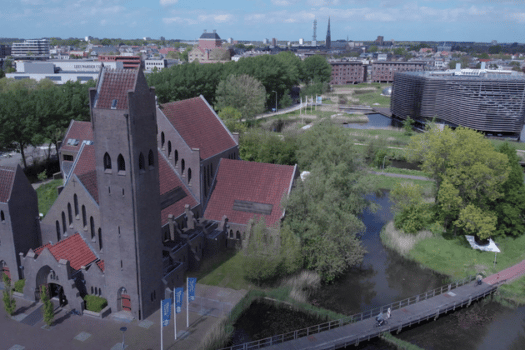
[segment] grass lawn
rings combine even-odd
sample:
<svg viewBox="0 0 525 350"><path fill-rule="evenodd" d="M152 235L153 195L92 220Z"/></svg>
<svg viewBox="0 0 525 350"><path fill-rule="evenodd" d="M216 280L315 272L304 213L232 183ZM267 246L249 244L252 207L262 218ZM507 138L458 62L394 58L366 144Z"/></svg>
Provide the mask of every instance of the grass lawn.
<svg viewBox="0 0 525 350"><path fill-rule="evenodd" d="M359 100L356 102L351 102L352 105L367 105L373 107L390 107L390 97L381 95L381 90L378 89L377 91L373 91L365 93L361 93L352 95L351 97Z"/></svg>
<svg viewBox="0 0 525 350"><path fill-rule="evenodd" d="M414 260L431 269L450 276L455 279L461 278L483 271L485 275L490 275L509 267L525 259L525 234L517 238L496 238L495 240L501 251L497 256L497 263L494 268L494 254L489 252L484 252L472 249L465 238L463 236L453 239L446 239L442 237L431 237L417 243L413 249L409 252L409 257Z"/></svg>
<svg viewBox="0 0 525 350"><path fill-rule="evenodd" d="M50 182L46 184L41 186L36 190L38 198L38 204L39 212L45 216L52 205L55 201L58 196L57 188L63 184L63 180L57 179Z"/></svg>
<svg viewBox="0 0 525 350"><path fill-rule="evenodd" d="M197 277L199 283L235 289L237 290L242 289L250 290L256 287L253 283L245 280L241 252L228 249L204 260L198 271L191 271L187 276Z"/></svg>

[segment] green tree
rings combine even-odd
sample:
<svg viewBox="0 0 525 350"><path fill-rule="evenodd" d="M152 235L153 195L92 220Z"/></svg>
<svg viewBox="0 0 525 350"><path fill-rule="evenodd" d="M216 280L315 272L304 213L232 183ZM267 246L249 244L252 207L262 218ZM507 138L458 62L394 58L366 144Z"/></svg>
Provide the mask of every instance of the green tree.
<svg viewBox="0 0 525 350"><path fill-rule="evenodd" d="M11 283L11 279L4 273L2 276L2 278L4 285L3 297L4 307L8 315L13 315L14 312L16 308L16 301L13 296L13 291Z"/></svg>
<svg viewBox="0 0 525 350"><path fill-rule="evenodd" d="M239 150L241 159L249 161L288 165L295 165L297 162L296 155L297 147L297 136L292 133L285 133L281 136L275 133L259 129L249 129L251 131L241 134Z"/></svg>
<svg viewBox="0 0 525 350"><path fill-rule="evenodd" d="M404 134L408 136L412 135L412 127L415 121L408 116L407 117L403 122L403 124Z"/></svg>
<svg viewBox="0 0 525 350"><path fill-rule="evenodd" d="M218 114L221 119L229 130L233 132L245 132L247 129L246 123L242 122L242 114L236 108L230 107L225 107Z"/></svg>
<svg viewBox="0 0 525 350"><path fill-rule="evenodd" d="M325 57L318 55L314 55L305 59L303 67L304 72L303 81L306 83L325 83L330 82L331 78L331 66L327 61Z"/></svg>
<svg viewBox="0 0 525 350"><path fill-rule="evenodd" d="M518 236L525 232L525 185L523 181L523 171L521 166L515 149L507 142L499 147L498 151L508 157L510 169L509 176L506 182L503 183L502 188L503 195L494 202L494 209L498 217L496 235Z"/></svg>
<svg viewBox="0 0 525 350"><path fill-rule="evenodd" d="M459 227L463 228L468 234L475 235L482 239L487 239L493 235L496 228L497 218L494 212L490 211L484 210L472 204L469 204L460 211L459 217L455 224Z"/></svg>
<svg viewBox="0 0 525 350"><path fill-rule="evenodd" d="M368 52L373 53L377 52L378 51L378 47L376 45L372 45L368 48Z"/></svg>
<svg viewBox="0 0 525 350"><path fill-rule="evenodd" d="M44 284L42 287L41 294L41 301L43 304L43 315L44 321L48 327L52 325L54 318L54 307L49 297L47 288Z"/></svg>
<svg viewBox="0 0 525 350"><path fill-rule="evenodd" d="M233 107L241 112L243 118L248 120L263 112L265 108L266 95L266 91L264 87L259 81L248 75L244 74L239 76L231 75L221 81L217 87L215 109L219 110L219 111L226 107Z"/></svg>

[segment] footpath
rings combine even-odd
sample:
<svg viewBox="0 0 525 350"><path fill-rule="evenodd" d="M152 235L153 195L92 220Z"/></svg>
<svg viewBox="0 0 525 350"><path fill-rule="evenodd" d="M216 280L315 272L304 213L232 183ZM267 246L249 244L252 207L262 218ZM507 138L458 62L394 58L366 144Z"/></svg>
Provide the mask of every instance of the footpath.
<svg viewBox="0 0 525 350"><path fill-rule="evenodd" d="M524 275L525 275L525 259L519 263L501 271L490 276L488 276L482 281L491 285L503 283L508 283Z"/></svg>
<svg viewBox="0 0 525 350"><path fill-rule="evenodd" d="M115 313L103 319L94 318L86 315L80 316L69 313L69 309L55 309L55 321L52 327L47 329L42 319L41 303L36 303L22 299L16 297L17 309L14 316L10 317L6 314L2 300L0 303L0 350L44 350L51 349L63 350L78 349L121 350L123 337L121 327L127 328L124 334L125 340L125 349L155 350L160 349L160 310L144 320L135 320L121 312ZM189 327L186 327L186 306L177 316L177 339L175 341L173 316L169 326L163 328L163 338L164 350L189 350L198 349L202 341L211 328L220 322L222 316L226 316L247 292L243 290L239 291L226 288L215 287L197 284L196 295L200 300L200 305L192 305L189 314Z"/></svg>

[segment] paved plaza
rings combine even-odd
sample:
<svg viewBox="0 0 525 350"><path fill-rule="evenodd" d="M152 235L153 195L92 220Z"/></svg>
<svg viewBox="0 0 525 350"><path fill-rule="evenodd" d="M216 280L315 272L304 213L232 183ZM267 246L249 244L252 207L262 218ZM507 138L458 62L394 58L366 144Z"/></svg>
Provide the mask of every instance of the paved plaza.
<svg viewBox="0 0 525 350"><path fill-rule="evenodd" d="M17 311L12 318L7 316L1 300L0 307L1 349L15 350L74 349L97 349L118 350L122 349L122 336L121 327L126 327L125 338L125 348L130 350L137 349L143 350L152 349L160 349L160 315L158 311L145 320L131 320L119 314L113 314L106 318L102 319L71 314L65 309L58 309L55 318L55 322L51 329L46 329L45 325L41 318L40 305L16 297L17 305ZM226 288L212 287L198 284L196 289L197 295L202 300L201 305L192 305L189 315L190 328L186 328L186 307L177 317L177 328L178 340L174 339L173 317L169 326L163 329L164 349L174 350L179 349L199 349L199 345L210 328L219 322L221 313L226 316L232 307L246 294L244 290L238 291ZM221 312L217 312L216 306L222 303ZM206 299L211 302L206 305Z"/></svg>

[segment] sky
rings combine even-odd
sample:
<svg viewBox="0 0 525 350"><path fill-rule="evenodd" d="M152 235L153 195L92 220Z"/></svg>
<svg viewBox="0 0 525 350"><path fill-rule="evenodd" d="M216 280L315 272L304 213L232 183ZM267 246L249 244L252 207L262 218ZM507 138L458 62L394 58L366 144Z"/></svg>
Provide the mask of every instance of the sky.
<svg viewBox="0 0 525 350"><path fill-rule="evenodd" d="M101 38L119 38L128 39L148 37L158 39L162 36L168 39L196 39L206 30L216 30L222 39L249 40L277 39L287 41L312 40L314 19L317 19L317 41L325 41L328 19L331 19L331 40L347 39L356 41L365 40L375 40L380 34L385 40L408 41L437 41L514 42L525 43L525 0L422 0L418 1L396 0L232 0L224 1L206 0L0 0L0 37L11 37L24 38L59 37L63 38L91 36Z"/></svg>

